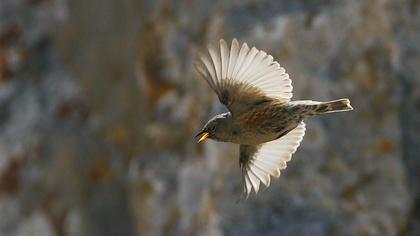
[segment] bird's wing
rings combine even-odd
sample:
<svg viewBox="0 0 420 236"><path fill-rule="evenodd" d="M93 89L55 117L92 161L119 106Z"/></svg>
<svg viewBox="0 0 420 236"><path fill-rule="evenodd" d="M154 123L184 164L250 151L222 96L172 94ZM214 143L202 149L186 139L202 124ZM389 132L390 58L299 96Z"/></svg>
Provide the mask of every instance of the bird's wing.
<svg viewBox="0 0 420 236"><path fill-rule="evenodd" d="M256 194L258 192L261 181L267 188L270 184L270 176L278 178L281 170L286 168L286 162L290 161L292 155L296 150L302 140L305 133L305 125L302 121L296 128L280 138L257 146L251 145L240 145L240 158L239 162L241 167L244 186L244 194L248 197L253 187Z"/></svg>
<svg viewBox="0 0 420 236"><path fill-rule="evenodd" d="M209 85L217 94L221 102L231 111L233 115L238 114L249 109L249 106L270 99L277 99L284 102L289 101L292 96L292 88L291 81L284 68L280 66L278 62L273 61L273 57L265 52L254 47L250 49L246 43L243 43L241 47L236 39L233 39L230 50L225 40L221 39L219 50L211 45L208 46L209 55L200 54L200 60L195 65L197 70L205 79Z"/></svg>

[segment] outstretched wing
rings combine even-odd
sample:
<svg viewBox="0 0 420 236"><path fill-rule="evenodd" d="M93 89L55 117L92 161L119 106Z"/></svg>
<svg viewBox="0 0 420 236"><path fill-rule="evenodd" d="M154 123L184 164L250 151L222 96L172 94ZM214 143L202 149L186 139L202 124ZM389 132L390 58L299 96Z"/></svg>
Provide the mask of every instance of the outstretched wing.
<svg viewBox="0 0 420 236"><path fill-rule="evenodd" d="M292 96L292 85L288 75L278 62L274 61L272 56L254 47L250 49L245 42L240 48L237 40L233 39L230 50L225 40L221 39L219 50L210 45L208 47L209 55L200 54L200 61L195 65L199 73L203 76L210 86L217 94L221 102L230 110L233 115L237 115L244 111L248 110L251 105L270 99L277 99L284 102L289 101Z"/></svg>
<svg viewBox="0 0 420 236"><path fill-rule="evenodd" d="M278 178L280 175L280 170L285 169L287 166L286 162L290 161L292 155L296 150L302 140L305 133L305 125L302 121L297 127L279 139L256 146L250 145L240 145L240 160L239 160L244 183L244 194L248 197L253 187L256 194L258 192L261 181L267 188L270 184L270 176Z"/></svg>

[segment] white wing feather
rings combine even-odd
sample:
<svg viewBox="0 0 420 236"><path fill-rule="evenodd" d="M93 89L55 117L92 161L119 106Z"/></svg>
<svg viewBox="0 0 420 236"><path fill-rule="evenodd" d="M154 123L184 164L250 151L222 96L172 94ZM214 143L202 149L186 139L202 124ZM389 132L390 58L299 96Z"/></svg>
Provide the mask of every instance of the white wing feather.
<svg viewBox="0 0 420 236"><path fill-rule="evenodd" d="M220 50L216 50L212 45L208 45L209 56L200 55L202 65L197 65L197 68L202 76L206 79L210 86L218 93L223 89L221 87L235 82L248 84L260 90L264 95L287 102L292 96L292 90L291 81L284 68L281 67L278 62L273 61L273 57L265 52L254 47L251 50L246 43L242 44L241 49L237 40L233 39L230 50L226 42L222 38L220 41Z"/></svg>
<svg viewBox="0 0 420 236"><path fill-rule="evenodd" d="M292 155L296 152L297 148L302 140L305 133L305 125L302 121L297 127L282 137L276 140L265 143L258 149L243 167L244 183L244 192L248 196L251 192L253 187L255 193L258 193L260 181L267 187L270 185L270 176L278 178L280 175L280 171L287 167L287 162L291 160Z"/></svg>

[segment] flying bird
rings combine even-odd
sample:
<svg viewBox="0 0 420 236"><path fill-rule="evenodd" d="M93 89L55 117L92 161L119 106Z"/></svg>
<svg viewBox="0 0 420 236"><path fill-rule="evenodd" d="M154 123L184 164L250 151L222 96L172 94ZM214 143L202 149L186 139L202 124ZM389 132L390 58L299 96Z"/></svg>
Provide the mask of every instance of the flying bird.
<svg viewBox="0 0 420 236"><path fill-rule="evenodd" d="M199 60L194 64L197 70L217 95L221 103L227 107L229 112L217 115L210 119L196 137L200 137L198 143L208 139L225 142L231 142L240 145L239 158L239 164L242 172L243 184L243 193L247 199L253 188L257 195L261 182L269 188L271 177L280 177L280 170L286 169L286 164L294 153L302 140L305 133L305 124L303 120L309 117L327 113L353 110L348 99L342 99L326 102L321 102L308 100L292 101L292 86L290 78L283 67L265 52L254 47L250 48L245 42L241 46L237 40L233 39L230 50L225 40L221 39L219 49L208 44L208 54L199 54Z"/></svg>

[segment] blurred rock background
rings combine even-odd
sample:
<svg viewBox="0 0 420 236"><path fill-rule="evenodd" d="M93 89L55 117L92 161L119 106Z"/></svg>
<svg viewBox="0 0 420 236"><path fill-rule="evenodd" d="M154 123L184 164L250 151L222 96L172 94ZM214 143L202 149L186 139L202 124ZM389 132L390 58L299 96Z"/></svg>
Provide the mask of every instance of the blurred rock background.
<svg viewBox="0 0 420 236"><path fill-rule="evenodd" d="M235 1L71 0L0 0L0 235L67 235L71 236L100 235L420 235L420 2L416 0L293 0ZM217 43L220 37L232 40L233 36L270 53L287 69L293 81L295 99L325 100L348 97L355 108L354 112L329 115L306 121L308 129L302 144L280 179L273 181L269 190L265 189L245 202L236 203L242 190L236 145L211 142L197 145L192 137L210 117L224 109L207 85L194 71L192 64L197 51L204 51L206 43Z"/></svg>

